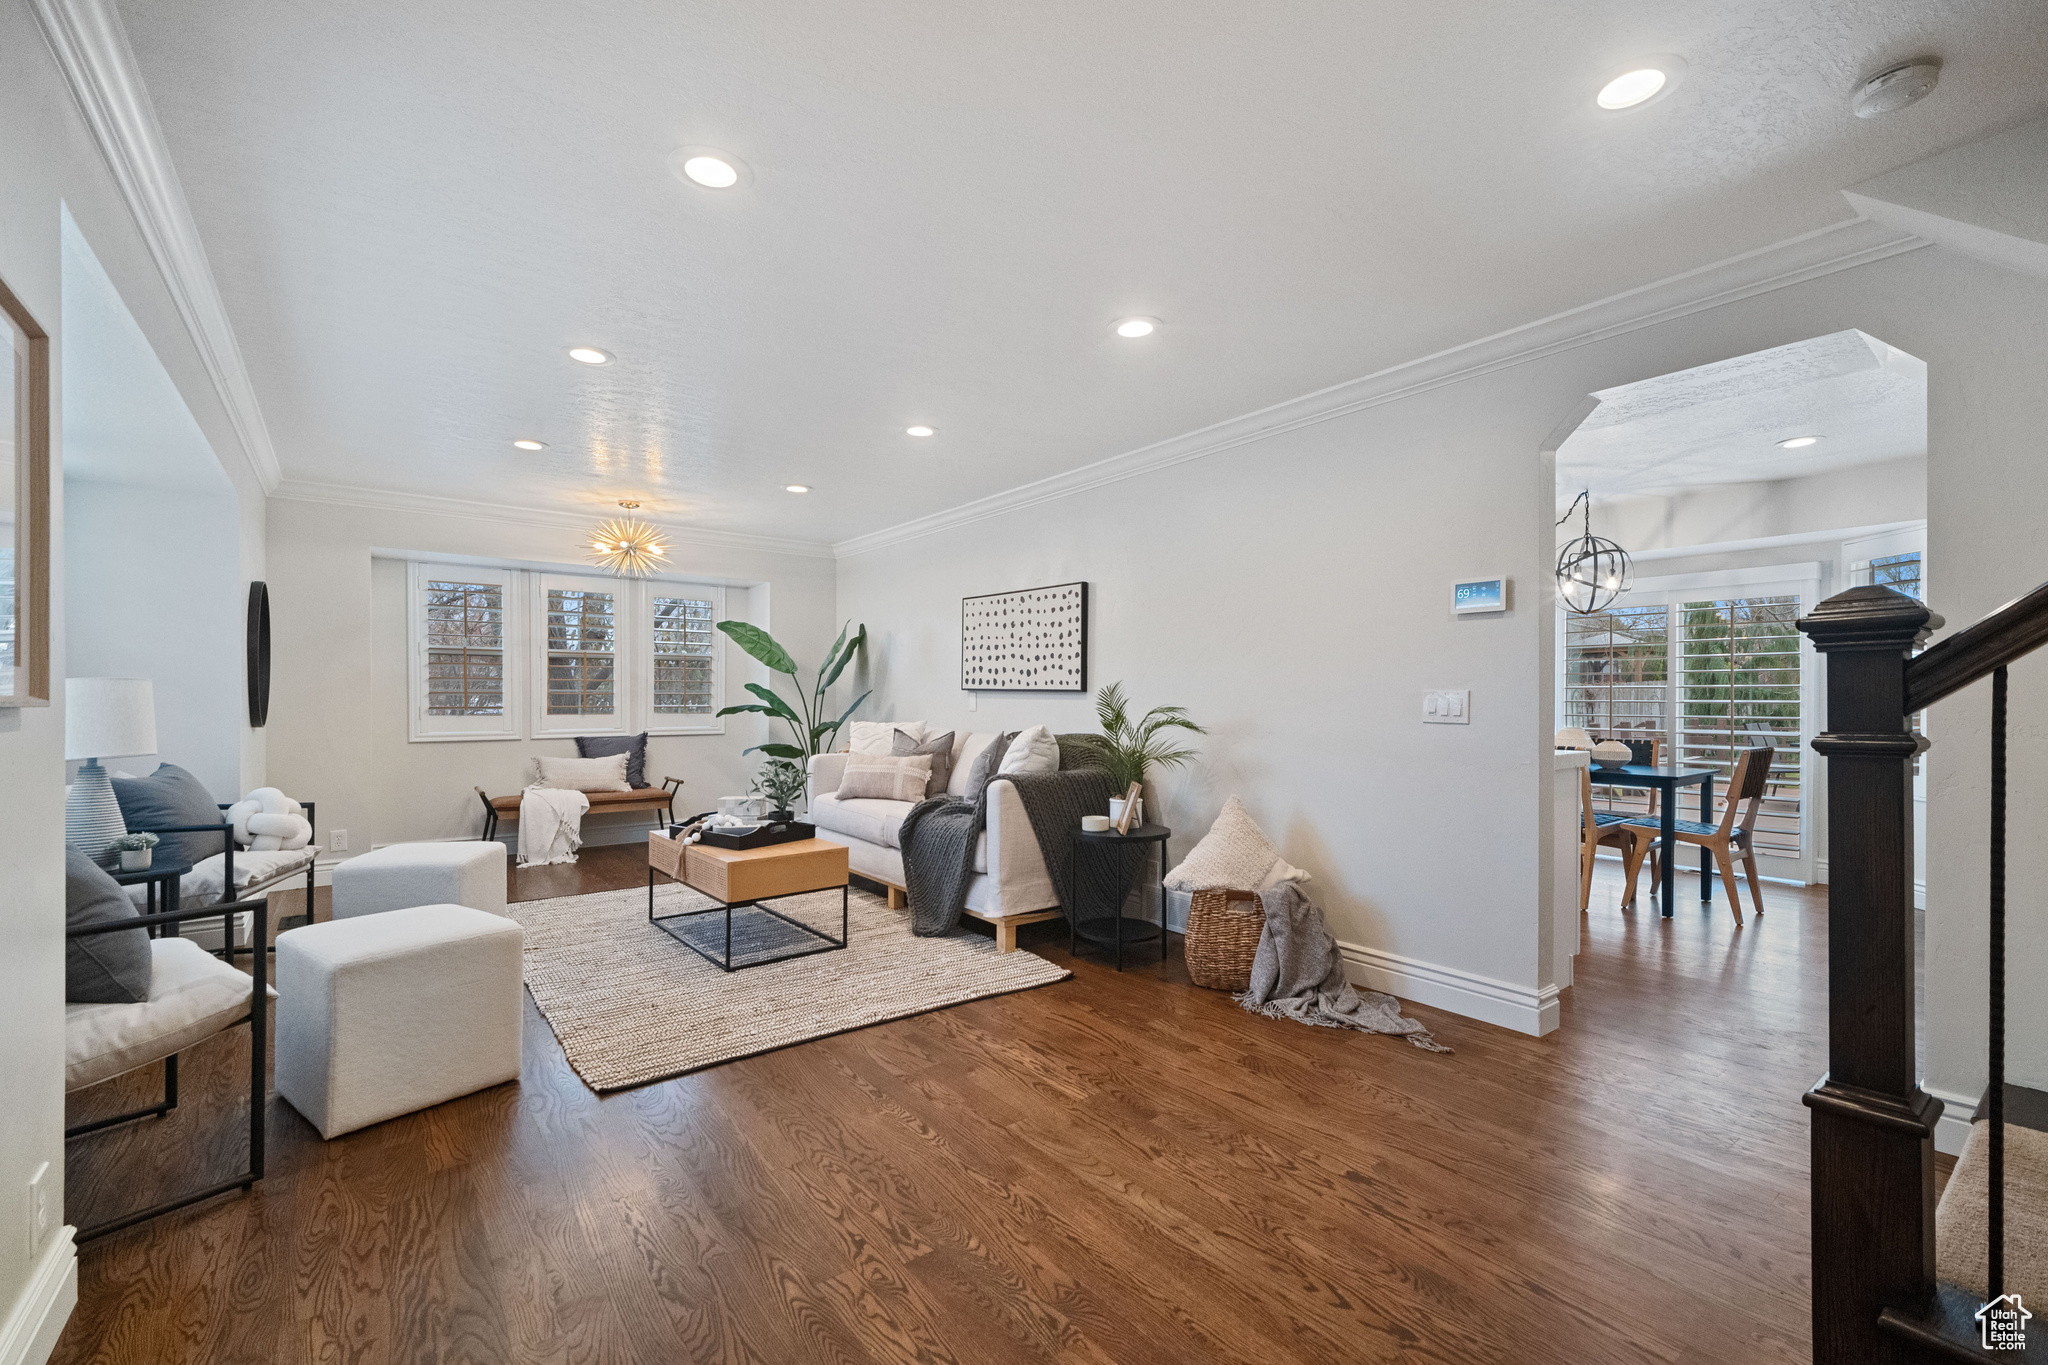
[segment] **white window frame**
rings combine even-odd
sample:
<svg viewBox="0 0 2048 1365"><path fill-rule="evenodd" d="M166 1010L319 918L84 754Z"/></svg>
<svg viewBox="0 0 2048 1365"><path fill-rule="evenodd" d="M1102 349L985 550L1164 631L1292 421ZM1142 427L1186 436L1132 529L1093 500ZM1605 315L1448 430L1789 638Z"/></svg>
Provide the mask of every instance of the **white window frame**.
<svg viewBox="0 0 2048 1365"><path fill-rule="evenodd" d="M607 576L481 565L456 559L407 558L408 738L411 742L457 742L646 733L652 736L724 735L727 719L718 716L658 717L653 712L653 597L687 596L711 601L714 621L728 619L727 586L717 581L680 578L622 579ZM427 715L426 584L431 580L488 583L500 587L504 604L505 712L501 717ZM614 716L549 716L546 712L546 618L548 589L565 587L612 592L616 607ZM712 640L712 695L714 712L726 705L727 638L714 629Z"/></svg>
<svg viewBox="0 0 2048 1365"><path fill-rule="evenodd" d="M526 599L522 573L517 570L428 561L410 561L407 575L409 647L408 651L409 739L414 742L523 739ZM432 580L486 583L501 588L503 607L504 707L501 716L434 716L428 714L426 585Z"/></svg>
<svg viewBox="0 0 2048 1365"><path fill-rule="evenodd" d="M653 599L658 596L682 596L711 601L714 623L726 618L726 590L722 584L688 580L656 578L637 583L631 624L633 684L637 694L639 728L654 736L725 734L726 719L714 713L726 705L726 638L724 632L712 629L711 692L714 714L697 717L682 716L662 717L654 712Z"/></svg>
<svg viewBox="0 0 2048 1365"><path fill-rule="evenodd" d="M1811 562L1636 579L1614 606L1664 605L1671 610L1666 639L1671 653L1667 674L1672 692L1664 747L1669 761L1677 761L1676 730L1680 723L1679 689L1682 685L1682 635L1676 613L1685 603L1708 597L1761 597L1797 594L1804 614L1820 601L1824 565ZM1762 875L1803 884L1814 883L1818 840L1824 827L1817 816L1824 797L1812 748L1820 707L1820 657L1808 636L1800 634L1801 729L1797 755L1803 804L1801 850L1797 859L1761 851L1759 861ZM1566 686L1565 612L1560 604L1556 626L1556 724L1563 726ZM1679 799L1679 818L1695 819L1698 788L1687 788Z"/></svg>
<svg viewBox="0 0 2048 1365"><path fill-rule="evenodd" d="M624 735L638 732L630 723L636 714L633 686L632 646L630 640L633 582L616 578L532 572L531 621L525 666L530 670L529 711L534 738L585 735ZM614 671L614 710L610 717L589 714L551 715L548 711L548 594L552 589L611 593L613 599L614 639L611 657Z"/></svg>

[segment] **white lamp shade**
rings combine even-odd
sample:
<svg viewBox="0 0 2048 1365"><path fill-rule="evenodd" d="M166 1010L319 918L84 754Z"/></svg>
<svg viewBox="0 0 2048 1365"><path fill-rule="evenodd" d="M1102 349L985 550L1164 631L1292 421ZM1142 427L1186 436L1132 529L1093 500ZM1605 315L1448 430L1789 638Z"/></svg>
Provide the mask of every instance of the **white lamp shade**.
<svg viewBox="0 0 2048 1365"><path fill-rule="evenodd" d="M144 678L70 678L66 680L65 757L70 760L153 754L157 752L152 682Z"/></svg>

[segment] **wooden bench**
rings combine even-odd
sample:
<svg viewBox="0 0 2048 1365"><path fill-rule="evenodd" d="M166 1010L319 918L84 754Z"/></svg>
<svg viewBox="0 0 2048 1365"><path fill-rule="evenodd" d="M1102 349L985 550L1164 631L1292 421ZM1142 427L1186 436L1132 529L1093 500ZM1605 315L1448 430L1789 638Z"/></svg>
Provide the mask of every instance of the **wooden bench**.
<svg viewBox="0 0 2048 1365"><path fill-rule="evenodd" d="M667 813L669 823L674 823L673 800L684 784L681 779L663 778L661 786L622 791L597 791L585 793L591 814L641 810ZM476 791L485 809L485 824L481 838L487 841L495 838L500 817L517 818L523 794L493 797L477 786Z"/></svg>

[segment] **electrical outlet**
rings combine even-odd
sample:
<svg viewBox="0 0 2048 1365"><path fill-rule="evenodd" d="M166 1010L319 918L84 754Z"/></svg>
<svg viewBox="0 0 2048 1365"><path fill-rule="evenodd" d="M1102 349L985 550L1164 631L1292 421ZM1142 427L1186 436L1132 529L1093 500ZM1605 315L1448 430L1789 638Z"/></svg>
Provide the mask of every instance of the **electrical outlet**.
<svg viewBox="0 0 2048 1365"><path fill-rule="evenodd" d="M343 829L332 829L329 835L329 843L331 851L338 852L348 852L349 842L348 830Z"/></svg>
<svg viewBox="0 0 2048 1365"><path fill-rule="evenodd" d="M49 1204L50 1183L46 1178L50 1170L49 1163L45 1162L39 1165L27 1184L27 1218L28 1254L32 1259L39 1253L51 1230L52 1216Z"/></svg>

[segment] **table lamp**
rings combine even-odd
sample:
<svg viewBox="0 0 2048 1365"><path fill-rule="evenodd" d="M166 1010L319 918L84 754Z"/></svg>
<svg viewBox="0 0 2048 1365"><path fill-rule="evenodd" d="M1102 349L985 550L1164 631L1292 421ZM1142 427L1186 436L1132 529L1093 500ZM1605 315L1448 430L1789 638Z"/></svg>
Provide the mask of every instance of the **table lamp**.
<svg viewBox="0 0 2048 1365"><path fill-rule="evenodd" d="M67 795L65 814L65 841L102 864L112 861L109 845L127 831L107 770L100 766L99 758L154 754L157 750L151 680L130 678L71 678L66 680L65 758L85 760Z"/></svg>

